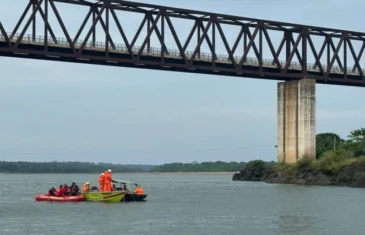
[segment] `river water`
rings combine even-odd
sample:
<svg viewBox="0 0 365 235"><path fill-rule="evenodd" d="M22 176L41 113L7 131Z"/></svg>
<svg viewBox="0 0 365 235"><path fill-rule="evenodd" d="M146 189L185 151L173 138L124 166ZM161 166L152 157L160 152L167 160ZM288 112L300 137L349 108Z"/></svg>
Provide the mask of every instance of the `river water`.
<svg viewBox="0 0 365 235"><path fill-rule="evenodd" d="M137 202L112 204L87 202L75 203L62 203L36 202L34 198L35 194L46 192L50 187L65 183L77 182L81 186L82 182L89 181L96 184L98 175L84 174L0 174L1 187L0 192L0 234L22 235L95 234L147 234L151 235L206 234L250 234L254 235L287 234L314 234L318 235L333 234L364 234L365 202L365 190L348 188L282 185L246 182L232 182L231 175L141 174L113 174L114 178L135 181L143 185L148 196L146 202Z"/></svg>

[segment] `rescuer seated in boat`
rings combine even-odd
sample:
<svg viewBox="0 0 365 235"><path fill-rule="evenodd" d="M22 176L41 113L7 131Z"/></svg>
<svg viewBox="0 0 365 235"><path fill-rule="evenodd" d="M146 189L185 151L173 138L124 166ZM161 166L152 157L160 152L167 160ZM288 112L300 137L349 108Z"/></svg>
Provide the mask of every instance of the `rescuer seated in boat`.
<svg viewBox="0 0 365 235"><path fill-rule="evenodd" d="M75 184L77 183L73 182L70 188L70 195L73 196L77 196L79 193L79 187Z"/></svg>
<svg viewBox="0 0 365 235"><path fill-rule="evenodd" d="M76 183L73 182L73 188L72 186L71 191L72 195L76 196L79 195L79 190L80 192L79 187Z"/></svg>
<svg viewBox="0 0 365 235"><path fill-rule="evenodd" d="M65 185L60 185L59 189L57 191L57 196L61 197L66 195L68 194L69 186L68 188L67 184L63 184Z"/></svg>
<svg viewBox="0 0 365 235"><path fill-rule="evenodd" d="M71 193L71 188L66 184L64 184L63 188L64 194L63 192L63 196L69 196Z"/></svg>
<svg viewBox="0 0 365 235"><path fill-rule="evenodd" d="M55 188L53 186L48 192L46 195L47 196L56 196L57 194L57 192Z"/></svg>
<svg viewBox="0 0 365 235"><path fill-rule="evenodd" d="M112 191L117 191L116 185L114 183L112 186Z"/></svg>
<svg viewBox="0 0 365 235"><path fill-rule="evenodd" d="M64 190L62 185L61 184L57 191L57 196L61 197L62 196L64 195Z"/></svg>
<svg viewBox="0 0 365 235"><path fill-rule="evenodd" d="M90 190L90 183L88 182L86 182L83 186L82 192L85 193L89 192Z"/></svg>
<svg viewBox="0 0 365 235"><path fill-rule="evenodd" d="M135 186L138 186L134 189L134 193L140 195L144 195L144 188L143 190L142 186L138 185Z"/></svg>

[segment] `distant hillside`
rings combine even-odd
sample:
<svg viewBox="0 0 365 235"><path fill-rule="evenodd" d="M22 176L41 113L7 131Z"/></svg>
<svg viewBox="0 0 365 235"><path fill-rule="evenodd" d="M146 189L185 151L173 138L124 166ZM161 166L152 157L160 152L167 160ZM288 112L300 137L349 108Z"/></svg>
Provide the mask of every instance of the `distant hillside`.
<svg viewBox="0 0 365 235"><path fill-rule="evenodd" d="M14 162L0 161L0 172L13 173L99 173L103 172L108 169L112 169L113 173L130 172L149 172L155 167L152 165L126 165L107 163L76 162Z"/></svg>

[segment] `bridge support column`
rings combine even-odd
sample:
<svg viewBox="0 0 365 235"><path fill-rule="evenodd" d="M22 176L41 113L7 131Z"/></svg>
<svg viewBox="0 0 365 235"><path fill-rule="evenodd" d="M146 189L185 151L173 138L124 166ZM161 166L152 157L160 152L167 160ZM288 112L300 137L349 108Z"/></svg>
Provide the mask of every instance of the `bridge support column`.
<svg viewBox="0 0 365 235"><path fill-rule="evenodd" d="M316 110L315 87L315 80L305 78L297 81L287 81L278 83L278 110L278 124L277 128L278 132L277 139L278 162L294 163L305 157L316 159Z"/></svg>

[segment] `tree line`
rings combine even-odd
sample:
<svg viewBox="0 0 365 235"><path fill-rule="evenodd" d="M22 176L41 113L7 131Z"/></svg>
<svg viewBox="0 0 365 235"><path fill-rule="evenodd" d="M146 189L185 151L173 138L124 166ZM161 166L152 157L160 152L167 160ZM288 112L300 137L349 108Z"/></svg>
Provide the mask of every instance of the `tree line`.
<svg viewBox="0 0 365 235"><path fill-rule="evenodd" d="M242 162L225 162L221 161L209 162L175 163L169 163L155 166L153 165L127 165L107 163L79 162L12 162L0 161L0 172L19 173L100 173L108 169L113 169L113 172L197 172L232 172L239 171L245 168L250 163ZM317 159L319 159L334 155L349 158L365 156L365 128L360 128L350 132L346 139L342 139L339 135L331 132L317 134L316 139Z"/></svg>
<svg viewBox="0 0 365 235"><path fill-rule="evenodd" d="M18 162L14 162L0 161L0 172L7 173L99 173L103 172L108 169L112 169L114 173L131 172L148 172L154 167L150 165L126 165L107 163L78 162L55 162L57 161L50 162L24 162L20 161Z"/></svg>
<svg viewBox="0 0 365 235"><path fill-rule="evenodd" d="M214 162L205 162L197 163L199 162L187 163L170 163L157 166L152 169L152 171L159 172L231 172L238 171L244 168L246 163L244 162L229 162L218 161Z"/></svg>
<svg viewBox="0 0 365 235"><path fill-rule="evenodd" d="M172 163L155 166L153 165L126 165L107 163L76 162L20 162L14 162L0 161L0 172L7 173L99 173L103 172L107 169L112 169L114 173L126 173L131 172L135 173L142 172L231 172L238 171L246 166L244 162L223 162L221 161L196 163L198 162L188 163Z"/></svg>

